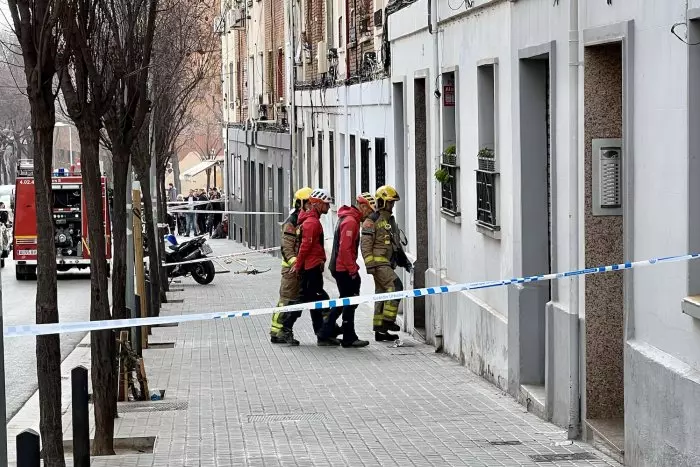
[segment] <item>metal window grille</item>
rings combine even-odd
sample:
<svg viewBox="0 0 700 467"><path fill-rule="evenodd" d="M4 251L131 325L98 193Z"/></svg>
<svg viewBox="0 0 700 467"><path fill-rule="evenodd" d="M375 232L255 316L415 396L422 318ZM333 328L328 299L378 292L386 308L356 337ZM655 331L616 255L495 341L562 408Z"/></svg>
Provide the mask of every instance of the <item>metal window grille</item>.
<svg viewBox="0 0 700 467"><path fill-rule="evenodd" d="M477 221L491 227L497 227L496 194L496 173L477 170L476 175L477 197Z"/></svg>
<svg viewBox="0 0 700 467"><path fill-rule="evenodd" d="M323 188L324 175L323 160L323 133L318 131L317 153L318 151L318 176L319 188Z"/></svg>
<svg viewBox="0 0 700 467"><path fill-rule="evenodd" d="M376 182L377 188L386 184L386 172L385 161L386 157L385 150L385 138L375 138L375 166Z"/></svg>
<svg viewBox="0 0 700 467"><path fill-rule="evenodd" d="M370 192L370 181L369 158L369 140L363 139L361 141L361 192Z"/></svg>
<svg viewBox="0 0 700 467"><path fill-rule="evenodd" d="M331 197L335 198L335 165L334 142L334 134L331 130L329 133L329 158L330 180L330 189Z"/></svg>
<svg viewBox="0 0 700 467"><path fill-rule="evenodd" d="M449 173L449 180L441 184L442 205L442 209L454 214L458 214L458 199L457 194L458 178L457 180L458 171L457 167L445 165L440 166Z"/></svg>

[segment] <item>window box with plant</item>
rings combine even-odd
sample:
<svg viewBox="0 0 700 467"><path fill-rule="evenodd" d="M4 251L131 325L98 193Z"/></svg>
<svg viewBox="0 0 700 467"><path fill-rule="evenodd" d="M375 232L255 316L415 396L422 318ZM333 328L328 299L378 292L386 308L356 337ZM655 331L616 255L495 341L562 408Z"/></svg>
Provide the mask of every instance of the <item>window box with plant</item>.
<svg viewBox="0 0 700 467"><path fill-rule="evenodd" d="M456 217L460 215L458 207L458 169L456 147L455 145L451 145L444 150L440 166L435 172L434 177L441 185L441 211L449 216Z"/></svg>
<svg viewBox="0 0 700 467"><path fill-rule="evenodd" d="M477 226L489 232L495 233L500 231L497 214L497 171L495 154L492 149L485 147L477 152L478 166L476 173L477 211Z"/></svg>

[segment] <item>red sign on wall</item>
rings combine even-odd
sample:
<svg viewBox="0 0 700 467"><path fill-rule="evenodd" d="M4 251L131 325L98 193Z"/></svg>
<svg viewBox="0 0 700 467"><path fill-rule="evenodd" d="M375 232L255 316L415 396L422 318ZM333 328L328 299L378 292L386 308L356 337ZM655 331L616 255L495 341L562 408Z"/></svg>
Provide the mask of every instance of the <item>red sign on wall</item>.
<svg viewBox="0 0 700 467"><path fill-rule="evenodd" d="M455 96L454 85L445 85L443 92L443 105L447 107L455 107Z"/></svg>

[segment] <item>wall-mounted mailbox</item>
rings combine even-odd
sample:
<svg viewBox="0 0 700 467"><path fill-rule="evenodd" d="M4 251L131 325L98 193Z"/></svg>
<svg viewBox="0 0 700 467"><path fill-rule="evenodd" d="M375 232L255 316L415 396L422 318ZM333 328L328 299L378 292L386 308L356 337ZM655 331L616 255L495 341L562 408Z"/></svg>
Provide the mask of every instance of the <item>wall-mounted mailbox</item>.
<svg viewBox="0 0 700 467"><path fill-rule="evenodd" d="M623 179L622 166L623 151L621 139L593 139L592 144L592 210L594 216L622 216L622 183Z"/></svg>

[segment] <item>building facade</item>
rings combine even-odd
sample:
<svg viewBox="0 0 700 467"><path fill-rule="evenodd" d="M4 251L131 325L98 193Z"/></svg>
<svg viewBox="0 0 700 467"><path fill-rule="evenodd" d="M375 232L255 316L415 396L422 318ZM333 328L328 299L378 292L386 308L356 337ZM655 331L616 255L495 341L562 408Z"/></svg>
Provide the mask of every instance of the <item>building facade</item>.
<svg viewBox="0 0 700 467"><path fill-rule="evenodd" d="M233 206L262 211L287 209L290 193L304 185L327 188L337 200L329 216L323 216L327 233L334 231L336 208L385 183L395 185L403 198L396 206L396 218L406 233L408 257L414 262L414 274L402 276L407 288L468 283L572 270L700 251L699 140L696 129L700 113L700 0L585 1L519 0L467 0L459 4L445 0L301 0L297 2L252 1L231 17L223 38L224 111L230 128L225 136ZM526 408L566 429L572 438L583 437L629 465L697 465L700 449L692 430L700 421L694 402L700 394L700 262L681 263L454 293L402 302L403 328L453 357L521 402ZM256 245L277 246L278 224L243 217L235 221L234 237ZM364 278L363 292L371 292L371 280Z"/></svg>
<svg viewBox="0 0 700 467"><path fill-rule="evenodd" d="M548 0L473 0L456 7L445 1L419 0L389 16L389 36L392 59L393 109L401 109L402 117L395 117L395 132L406 128L405 163L404 183L416 190L405 221L413 255L427 254L427 268L415 268L431 286L543 274L697 251L696 163L697 49L686 44L698 42L696 2L673 1L609 2L552 2ZM428 339L547 419L603 447L629 465L693 465L700 460L698 446L688 429L700 423L700 413L690 408L698 394L700 351L697 299L692 298L699 286L696 263L681 264L457 293L427 299L425 312L406 306L406 329L424 331ZM681 23L676 36L669 31L674 23Z"/></svg>
<svg viewBox="0 0 700 467"><path fill-rule="evenodd" d="M284 0L231 0L222 3L221 15L215 25L222 38L223 117L226 123L224 139L228 185L228 206L231 211L250 212L281 213L276 215L262 214L233 214L229 217L231 238L254 247L269 247L279 245L279 223L285 217L290 205L291 143L287 113L289 105L288 52L285 4Z"/></svg>

